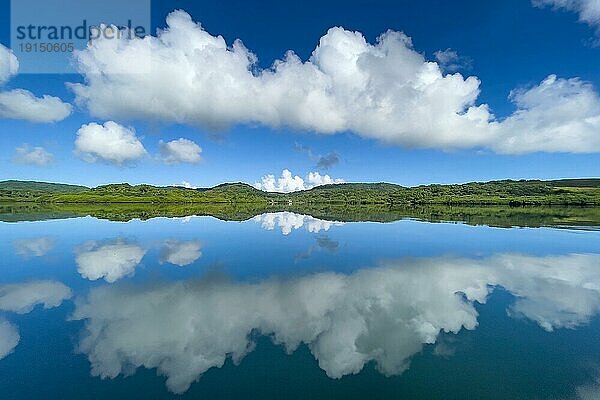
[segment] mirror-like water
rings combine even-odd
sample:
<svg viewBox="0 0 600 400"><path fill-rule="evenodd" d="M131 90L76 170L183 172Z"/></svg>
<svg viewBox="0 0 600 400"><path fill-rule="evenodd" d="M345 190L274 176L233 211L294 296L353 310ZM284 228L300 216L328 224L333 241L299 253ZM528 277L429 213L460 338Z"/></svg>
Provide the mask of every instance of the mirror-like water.
<svg viewBox="0 0 600 400"><path fill-rule="evenodd" d="M320 398L533 399L600 399L600 230L544 228L502 228L405 220L388 223L329 221L286 211L259 215L242 222L227 222L209 217L156 218L145 221L115 222L86 217L0 224L0 391L3 399L162 398Z"/></svg>

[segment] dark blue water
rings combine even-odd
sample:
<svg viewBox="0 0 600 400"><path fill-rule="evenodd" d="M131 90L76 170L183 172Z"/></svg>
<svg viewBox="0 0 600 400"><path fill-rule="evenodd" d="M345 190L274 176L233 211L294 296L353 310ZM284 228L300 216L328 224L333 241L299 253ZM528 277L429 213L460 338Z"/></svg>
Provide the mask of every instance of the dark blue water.
<svg viewBox="0 0 600 400"><path fill-rule="evenodd" d="M600 399L600 232L549 228L494 228L450 223L438 224L406 220L393 223L339 223L291 213L266 214L244 222L226 222L207 217L116 222L87 218L0 224L0 391L2 399L162 399L166 398L245 399L391 399Z"/></svg>

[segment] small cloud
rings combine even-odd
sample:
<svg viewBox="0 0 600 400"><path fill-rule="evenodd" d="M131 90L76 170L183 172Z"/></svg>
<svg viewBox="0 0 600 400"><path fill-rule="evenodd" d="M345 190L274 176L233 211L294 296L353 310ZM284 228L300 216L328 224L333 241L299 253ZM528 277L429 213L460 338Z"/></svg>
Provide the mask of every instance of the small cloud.
<svg viewBox="0 0 600 400"><path fill-rule="evenodd" d="M337 251L339 247L339 242L330 238L327 236L320 236L316 238L317 244L318 247L326 250L333 253L337 252Z"/></svg>
<svg viewBox="0 0 600 400"><path fill-rule="evenodd" d="M175 265L182 267L192 264L194 262L202 256L202 243L196 240L188 241L181 241L171 240L164 243L163 247L160 254L159 261L161 264L166 262Z"/></svg>
<svg viewBox="0 0 600 400"><path fill-rule="evenodd" d="M75 151L85 162L95 162L99 160L109 163L120 165L140 159L147 154L146 150L138 138L133 128L126 128L113 121L107 121L103 126L96 123L84 124L77 132L77 137L75 143Z"/></svg>
<svg viewBox="0 0 600 400"><path fill-rule="evenodd" d="M4 92L0 92L0 118L24 120L36 123L51 123L63 120L71 114L72 110L72 106L68 103L64 103L60 98L47 95L41 97L37 97L27 90L19 89L16 89Z"/></svg>
<svg viewBox="0 0 600 400"><path fill-rule="evenodd" d="M190 182L184 180L179 184L173 185L175 186L182 187L188 189L198 189L198 186L195 186L190 183Z"/></svg>
<svg viewBox="0 0 600 400"><path fill-rule="evenodd" d="M54 155L49 152L42 147L37 146L35 147L31 147L27 144L23 144L22 146L16 148L15 153L13 160L14 163L41 166L46 166L50 164L54 161Z"/></svg>
<svg viewBox="0 0 600 400"><path fill-rule="evenodd" d="M310 159L313 159L314 156L313 155L312 149L310 147L297 142L295 144L295 150L302 153L306 154Z"/></svg>
<svg viewBox="0 0 600 400"><path fill-rule="evenodd" d="M317 163L317 168L324 170L326 170L339 163L340 160L338 155L336 153L332 152L328 154L320 157Z"/></svg>
<svg viewBox="0 0 600 400"><path fill-rule="evenodd" d="M26 257L41 257L45 255L54 248L55 244L55 240L50 237L38 237L40 238L26 239L19 239L13 241L13 246L15 249L15 253L21 256Z"/></svg>
<svg viewBox="0 0 600 400"><path fill-rule="evenodd" d="M147 251L136 244L128 243L123 240L117 240L112 242L103 244L93 241L88 242L76 249L76 263L78 267L78 272L85 278L94 281L102 278L107 282L112 283L124 277L133 275L137 266L141 261Z"/></svg>
<svg viewBox="0 0 600 400"><path fill-rule="evenodd" d="M339 246L339 242L335 240L330 239L329 237L324 235L325 236L316 236L316 244L311 246L307 251L300 253L295 256L295 261L306 259L311 257L315 251L324 250L330 253L334 254L338 252Z"/></svg>
<svg viewBox="0 0 600 400"><path fill-rule="evenodd" d="M159 145L160 153L163 161L168 164L188 163L195 164L200 162L202 149L197 143L187 139L182 138L168 142L159 141Z"/></svg>
<svg viewBox="0 0 600 400"><path fill-rule="evenodd" d="M42 305L46 309L57 307L65 300L70 298L72 295L71 289L60 282L52 281L30 281L32 282L7 284L0 285L0 311L13 312L19 314L25 314L31 312L36 305Z"/></svg>
<svg viewBox="0 0 600 400"><path fill-rule="evenodd" d="M316 162L316 167L321 170L326 170L339 163L340 159L338 154L334 152L331 152L325 155L319 155L314 153L310 147L297 142L295 144L295 150L299 152L303 153L307 155L309 159Z"/></svg>
<svg viewBox="0 0 600 400"><path fill-rule="evenodd" d="M438 63L443 70L447 72L455 72L461 70L470 70L472 67L472 61L470 58L461 56L454 50L449 48L442 51L436 51L434 55Z"/></svg>

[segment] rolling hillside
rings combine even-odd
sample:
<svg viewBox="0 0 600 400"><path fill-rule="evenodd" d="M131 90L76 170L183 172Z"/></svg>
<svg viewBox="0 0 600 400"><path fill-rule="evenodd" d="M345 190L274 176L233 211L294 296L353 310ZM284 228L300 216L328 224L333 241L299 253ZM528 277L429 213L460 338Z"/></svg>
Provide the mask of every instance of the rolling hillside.
<svg viewBox="0 0 600 400"><path fill-rule="evenodd" d="M170 186L162 187L147 185L113 184L89 188L81 186L35 182L10 181L0 182L0 201L9 202L74 203L149 203L172 204L204 203L209 204L257 204L307 206L316 204L357 205L379 204L391 206L429 204L462 205L600 205L600 179L570 179L550 181L516 181L508 180L448 185L428 185L409 187L385 183L350 183L320 186L309 190L285 194L263 192L245 183L226 183L211 188L197 189Z"/></svg>
<svg viewBox="0 0 600 400"><path fill-rule="evenodd" d="M79 192L90 189L88 187L76 185L30 181L9 180L0 182L0 190L5 190L9 191L13 190L34 191L41 191L53 193L68 193Z"/></svg>

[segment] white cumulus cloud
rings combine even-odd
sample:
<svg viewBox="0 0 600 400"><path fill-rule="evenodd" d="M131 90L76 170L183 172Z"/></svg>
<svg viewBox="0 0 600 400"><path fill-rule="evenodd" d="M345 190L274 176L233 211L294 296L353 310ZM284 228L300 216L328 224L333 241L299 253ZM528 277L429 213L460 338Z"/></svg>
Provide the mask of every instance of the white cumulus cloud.
<svg viewBox="0 0 600 400"><path fill-rule="evenodd" d="M110 163L120 165L140 159L147 154L146 150L133 129L125 127L113 121L108 121L101 125L96 123L84 124L77 132L77 137L75 141L75 151L86 161L91 162L95 162L99 160Z"/></svg>
<svg viewBox="0 0 600 400"><path fill-rule="evenodd" d="M62 102L61 98L47 95L41 97L37 97L29 91L21 89L17 89L9 91L0 92L0 118L17 119L25 120L38 123L49 123L61 121L71 114L72 108L70 104Z"/></svg>
<svg viewBox="0 0 600 400"><path fill-rule="evenodd" d="M188 139L181 138L168 142L159 141L159 147L161 156L165 163L169 164L186 163L190 163L194 164L200 162L202 149L198 144Z"/></svg>
<svg viewBox="0 0 600 400"><path fill-rule="evenodd" d="M13 159L14 162L20 164L25 164L41 166L45 166L51 164L54 160L54 155L43 148L39 146L31 147L27 144L23 144L22 146L17 147L15 151L15 155Z"/></svg>
<svg viewBox="0 0 600 400"><path fill-rule="evenodd" d="M102 278L107 282L112 283L126 276L130 276L134 274L136 268L141 261L146 252L144 248L132 243L128 243L122 240L117 240L111 243L101 243L94 241L88 242L76 249L77 254L76 259L78 270L82 277L91 280L97 280Z"/></svg>
<svg viewBox="0 0 600 400"><path fill-rule="evenodd" d="M15 119L25 120L37 123L48 123L61 121L70 115L72 111L72 107L70 104L63 102L60 98L48 95L37 97L29 91L22 89L16 89L7 91L0 91L0 118ZM0 44L0 85L4 84L13 76L17 74L19 65L17 58L11 50Z"/></svg>
<svg viewBox="0 0 600 400"><path fill-rule="evenodd" d="M291 352L302 343L306 344L326 374L333 379L356 373L372 361L384 375L400 374L409 367L411 357L422 350L424 344L435 344L441 331L456 333L463 329L475 329L479 323L475 302L484 303L495 287L501 286L516 297L516 303L510 310L536 322L544 329L573 328L585 323L600 312L599 256L595 254L577 254L544 257L504 254L484 259L439 258L387 263L375 268L359 270L351 274L327 272L284 280L272 279L259 282L237 282L213 276L197 281L168 282L146 286L105 286L92 289L87 297L77 302L73 318L87 321L78 349L89 357L93 375L111 378L130 372L132 367L156 368L159 373L167 377L166 383L171 392L182 393L208 369L222 366L229 357L237 364L254 348L256 333L268 336Z"/></svg>
<svg viewBox="0 0 600 400"><path fill-rule="evenodd" d="M271 192L287 193L296 191L307 190L319 186L329 184L338 184L346 182L342 179L334 179L327 175L322 175L318 172L311 172L304 178L293 174L287 169L282 170L281 177L277 178L271 174L263 176L260 181L254 183L254 187L260 190Z"/></svg>
<svg viewBox="0 0 600 400"><path fill-rule="evenodd" d="M518 92L524 95L529 91L544 93L544 99L533 106L521 102L522 98L512 94L518 110L507 121L495 119L487 104L479 104L480 81L477 77L445 72L437 62L428 60L412 46L411 39L402 32L386 31L374 44L368 43L362 34L338 27L332 28L322 37L308 60L303 61L291 51L267 69L258 69L256 56L237 39L230 47L222 37L209 34L184 11L176 11L167 16L167 28L143 39L97 40L75 55L79 71L85 76L85 83L71 85L78 103L98 117L121 119L146 119L219 129L235 124L261 124L273 127L285 126L325 134L351 131L361 136L399 145L444 149L467 148L486 148L505 153L520 153L537 151L600 152L598 135L590 136L589 131L600 129L600 102L597 92L586 82L567 79L555 79L548 91L548 78L538 87ZM578 124L583 112L576 107L583 98L587 99L586 124ZM438 58L448 62L455 54L438 52ZM551 130L571 133L554 137L548 135ZM562 92L565 86L571 87L569 93ZM561 91L562 97L551 97ZM122 73L124 68L133 73Z"/></svg>

